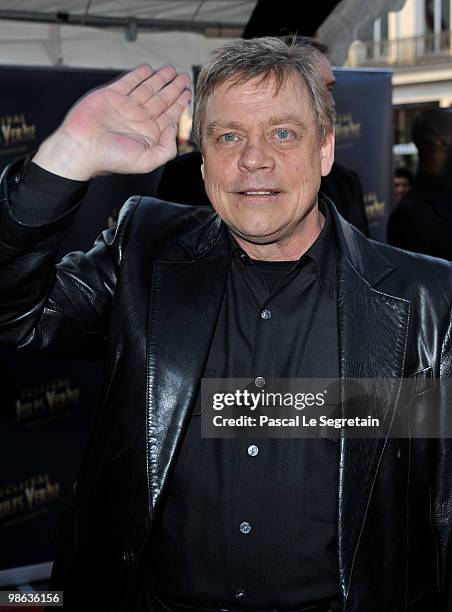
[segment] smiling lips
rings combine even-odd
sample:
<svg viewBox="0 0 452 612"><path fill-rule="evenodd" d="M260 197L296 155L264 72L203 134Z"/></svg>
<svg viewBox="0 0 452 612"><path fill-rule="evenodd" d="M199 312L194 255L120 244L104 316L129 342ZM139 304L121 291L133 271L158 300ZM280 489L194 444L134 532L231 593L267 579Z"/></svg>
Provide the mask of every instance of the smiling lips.
<svg viewBox="0 0 452 612"><path fill-rule="evenodd" d="M280 191L274 190L265 190L259 189L261 190L246 190L238 192L240 195L247 196L273 196L277 195L281 192Z"/></svg>

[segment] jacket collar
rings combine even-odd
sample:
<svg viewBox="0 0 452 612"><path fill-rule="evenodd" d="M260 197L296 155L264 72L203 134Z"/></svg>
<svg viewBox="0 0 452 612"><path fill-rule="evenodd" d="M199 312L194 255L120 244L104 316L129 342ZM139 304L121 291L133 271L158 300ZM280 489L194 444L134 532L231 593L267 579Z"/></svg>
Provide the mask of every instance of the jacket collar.
<svg viewBox="0 0 452 612"><path fill-rule="evenodd" d="M338 212L330 200L326 198L328 202L329 207L335 222L335 227L339 250L343 257L350 265L362 278L372 288L394 271L395 265L380 253L375 247L373 241L368 239L358 230L344 219Z"/></svg>
<svg viewBox="0 0 452 612"><path fill-rule="evenodd" d="M211 209L208 214L207 219L190 231L186 233L181 237L177 238L176 241L185 251L192 260L197 260L201 258L211 250L218 240L222 239L227 240L227 227L215 211Z"/></svg>
<svg viewBox="0 0 452 612"><path fill-rule="evenodd" d="M378 283L394 270L395 266L376 250L372 242L364 236L341 216L330 199L324 195L320 194L324 206L328 207L331 216L333 228L336 235L338 247L342 255L349 263L352 268L372 287ZM177 239L178 243L192 260L198 260L208 253L218 241L227 241L227 227L216 212L212 209L205 220L189 232Z"/></svg>

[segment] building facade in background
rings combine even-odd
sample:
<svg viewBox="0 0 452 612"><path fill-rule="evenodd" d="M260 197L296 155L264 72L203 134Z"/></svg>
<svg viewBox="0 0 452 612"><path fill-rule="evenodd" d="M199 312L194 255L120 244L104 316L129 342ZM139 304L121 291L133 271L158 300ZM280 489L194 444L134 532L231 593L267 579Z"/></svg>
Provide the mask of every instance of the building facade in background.
<svg viewBox="0 0 452 612"><path fill-rule="evenodd" d="M353 67L390 67L393 71L394 139L395 163L414 169L416 161L416 151L411 142L411 127L414 119L418 112L427 108L452 106L452 35L451 28L452 0L407 0L399 12L389 12L382 16L374 23L372 35L368 41L355 41L350 48L346 65Z"/></svg>

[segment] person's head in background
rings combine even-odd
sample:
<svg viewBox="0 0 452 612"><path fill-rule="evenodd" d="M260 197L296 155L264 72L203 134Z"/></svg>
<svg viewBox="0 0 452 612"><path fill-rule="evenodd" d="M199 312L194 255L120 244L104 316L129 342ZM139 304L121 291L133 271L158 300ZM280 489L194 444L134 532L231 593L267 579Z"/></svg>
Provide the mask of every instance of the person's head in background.
<svg viewBox="0 0 452 612"><path fill-rule="evenodd" d="M336 79L333 73L332 67L328 59L328 48L326 45L315 39L310 37L298 35L288 35L283 37L287 44L295 44L301 46L305 45L318 51L317 58L318 65L327 89L330 94L333 106L335 106L333 91L336 84Z"/></svg>
<svg viewBox="0 0 452 612"><path fill-rule="evenodd" d="M441 176L452 183L452 108L436 108L420 112L414 121L412 129L412 139L418 150L419 158L419 163L418 170L439 176Z"/></svg>
<svg viewBox="0 0 452 612"><path fill-rule="evenodd" d="M394 200L395 204L398 204L403 196L411 189L413 182L413 175L411 171L406 168L400 167L395 170L394 175Z"/></svg>

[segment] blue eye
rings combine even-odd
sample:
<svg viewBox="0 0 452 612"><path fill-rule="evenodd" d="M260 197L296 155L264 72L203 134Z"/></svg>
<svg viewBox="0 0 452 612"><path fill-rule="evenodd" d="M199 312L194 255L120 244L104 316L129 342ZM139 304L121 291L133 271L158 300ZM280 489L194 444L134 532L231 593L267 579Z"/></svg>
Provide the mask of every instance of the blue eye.
<svg viewBox="0 0 452 612"><path fill-rule="evenodd" d="M232 133L227 133L223 135L219 138L224 142L234 142L236 139L236 134Z"/></svg>
<svg viewBox="0 0 452 612"><path fill-rule="evenodd" d="M289 138L290 134L289 130L287 129L278 129L276 133L278 138L281 140L286 140Z"/></svg>

